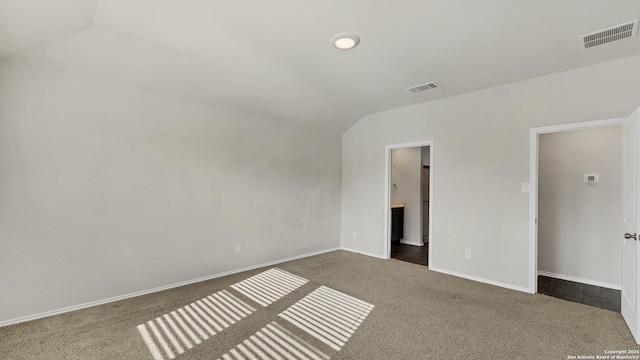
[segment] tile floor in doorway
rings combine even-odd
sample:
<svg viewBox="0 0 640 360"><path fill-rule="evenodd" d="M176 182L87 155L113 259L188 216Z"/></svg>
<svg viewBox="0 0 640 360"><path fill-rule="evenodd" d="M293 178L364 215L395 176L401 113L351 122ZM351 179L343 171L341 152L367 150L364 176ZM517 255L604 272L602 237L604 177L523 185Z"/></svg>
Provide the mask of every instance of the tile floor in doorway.
<svg viewBox="0 0 640 360"><path fill-rule="evenodd" d="M425 243L424 246L417 246L404 244L397 242L392 242L391 251L391 258L399 260L413 263L421 265L428 266L428 243Z"/></svg>
<svg viewBox="0 0 640 360"><path fill-rule="evenodd" d="M538 276L538 293L588 305L617 312L620 312L621 300L621 291L602 287L542 276Z"/></svg>

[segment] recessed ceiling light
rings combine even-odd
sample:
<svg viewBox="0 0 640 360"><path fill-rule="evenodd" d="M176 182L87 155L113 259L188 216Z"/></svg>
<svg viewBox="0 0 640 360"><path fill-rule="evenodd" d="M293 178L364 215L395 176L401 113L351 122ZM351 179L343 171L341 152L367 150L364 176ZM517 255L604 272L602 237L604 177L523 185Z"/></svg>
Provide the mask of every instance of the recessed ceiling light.
<svg viewBox="0 0 640 360"><path fill-rule="evenodd" d="M331 43L337 48L341 50L347 50L353 48L359 44L360 39L357 35L349 33L340 33L335 35L331 39Z"/></svg>

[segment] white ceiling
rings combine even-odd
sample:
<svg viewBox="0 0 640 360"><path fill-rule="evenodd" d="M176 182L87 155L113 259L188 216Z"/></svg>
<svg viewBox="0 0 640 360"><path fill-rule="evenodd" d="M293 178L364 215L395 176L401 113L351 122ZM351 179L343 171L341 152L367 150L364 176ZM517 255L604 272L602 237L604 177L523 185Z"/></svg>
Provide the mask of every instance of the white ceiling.
<svg viewBox="0 0 640 360"><path fill-rule="evenodd" d="M96 10L97 0L0 0L0 57L31 47L46 41L70 34L91 25Z"/></svg>
<svg viewBox="0 0 640 360"><path fill-rule="evenodd" d="M107 0L94 1L74 0L0 0L0 56L11 55L10 59L94 78L135 86L168 95L267 116L313 124L339 132L344 131L364 115L632 55L640 54L640 38L634 38L587 50L580 49L578 36L640 18L640 0L564 0L560 1L510 0L350 0L256 0L234 1L209 0ZM330 36L340 32L353 32L360 36L361 44L351 51L339 51L329 44ZM405 88L430 81L438 82L441 88L415 94Z"/></svg>

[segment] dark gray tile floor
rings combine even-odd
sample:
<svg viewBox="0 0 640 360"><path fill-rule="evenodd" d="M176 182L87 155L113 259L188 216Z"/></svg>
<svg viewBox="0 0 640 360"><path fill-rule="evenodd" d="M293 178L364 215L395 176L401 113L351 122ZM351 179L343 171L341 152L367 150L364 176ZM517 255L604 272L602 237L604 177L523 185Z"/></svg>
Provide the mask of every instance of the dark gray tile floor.
<svg viewBox="0 0 640 360"><path fill-rule="evenodd" d="M428 243L425 243L424 246L415 246L411 245L403 244L399 242L392 242L391 251L391 258L399 260L413 263L426 266L428 265Z"/></svg>
<svg viewBox="0 0 640 360"><path fill-rule="evenodd" d="M617 290L553 278L542 276L538 276L538 293L539 293L567 300L618 312L620 312L621 298L621 291Z"/></svg>

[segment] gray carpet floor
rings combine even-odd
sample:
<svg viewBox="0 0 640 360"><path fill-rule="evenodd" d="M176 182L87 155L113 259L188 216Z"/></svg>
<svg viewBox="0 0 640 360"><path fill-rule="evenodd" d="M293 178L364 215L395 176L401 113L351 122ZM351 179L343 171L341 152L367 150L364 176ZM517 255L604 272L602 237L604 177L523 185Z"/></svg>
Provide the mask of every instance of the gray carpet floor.
<svg viewBox="0 0 640 360"><path fill-rule="evenodd" d="M229 327L178 355L175 359L218 359L273 321L297 339L333 359L566 359L571 355L604 355L606 350L639 349L619 313L540 295L533 295L466 280L434 272L425 267L395 260L383 260L342 251L334 252L280 264L275 267L307 279L306 283L265 308L229 286L274 267L263 268L148 295L47 318L0 328L0 359L154 359L137 328L141 324L224 289L254 308L254 312ZM354 297L375 306L338 351L278 315L321 286L325 286Z"/></svg>

